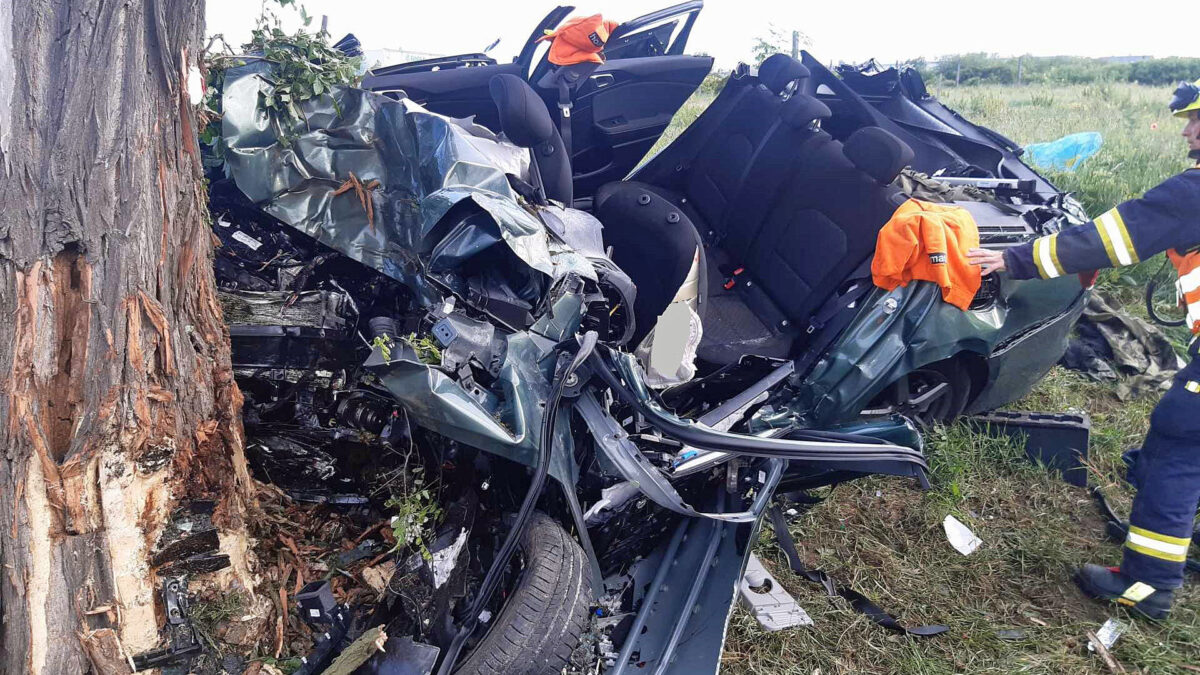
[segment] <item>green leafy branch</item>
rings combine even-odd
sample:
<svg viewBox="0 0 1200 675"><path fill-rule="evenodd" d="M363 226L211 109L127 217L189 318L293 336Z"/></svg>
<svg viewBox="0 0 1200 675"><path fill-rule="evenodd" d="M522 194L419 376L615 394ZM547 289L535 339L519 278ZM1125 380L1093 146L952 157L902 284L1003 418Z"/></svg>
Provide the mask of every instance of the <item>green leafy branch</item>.
<svg viewBox="0 0 1200 675"><path fill-rule="evenodd" d="M220 35L213 36L205 53L206 91L202 115L205 124L199 138L207 154L219 160L224 157L225 145L221 138L221 96L227 71L255 60L268 61L273 67L270 75L271 87L259 94L259 103L278 124L280 141L288 142L288 135L284 130L305 119L298 106L311 99L328 96L339 116L341 111L332 93L338 86L357 86L360 82L361 57L350 57L330 44L328 31L311 31L312 18L296 0L272 0L281 7L294 7L299 13L303 26L293 33L284 32L280 18L263 3L263 9L251 34L251 40L242 47L242 54L236 54ZM224 46L223 52L215 53L210 49L218 41Z"/></svg>
<svg viewBox="0 0 1200 675"><path fill-rule="evenodd" d="M394 552L410 546L416 549L427 560L431 559L431 554L428 549L427 540L433 525L440 519L443 513L434 490L424 480L424 466L415 466L410 471L406 470L404 474L404 482L399 493L395 493L385 503L386 508L396 510L390 521L395 543Z"/></svg>

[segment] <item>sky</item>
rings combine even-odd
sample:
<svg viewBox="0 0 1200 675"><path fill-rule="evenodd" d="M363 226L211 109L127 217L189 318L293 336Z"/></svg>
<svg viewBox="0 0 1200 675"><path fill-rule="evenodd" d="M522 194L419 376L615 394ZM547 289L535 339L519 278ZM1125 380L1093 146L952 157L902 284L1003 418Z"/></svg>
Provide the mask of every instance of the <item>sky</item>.
<svg viewBox="0 0 1200 675"><path fill-rule="evenodd" d="M716 58L718 68L727 68L749 58L756 36L766 36L772 25L785 33L800 29L811 40L807 49L823 62L860 62L872 57L886 63L920 57L933 59L941 55L979 51L1002 55L1157 56L1200 56L1200 3L1183 0L1147 0L1136 4L1050 0L985 0L918 2L863 0L815 3L798 0L707 0L688 43L688 53L704 52ZM300 0L314 17L329 16L329 31L335 39L350 31L356 34L366 49L399 49L443 55L478 52L499 37L502 42L489 54L502 62L511 60L542 16L555 6L553 2L477 0ZM235 47L245 41L261 9L260 2L241 0L207 0L207 34L222 33ZM576 16L598 13L620 22L669 5L674 0L610 0L604 3L586 2L577 5ZM275 10L290 21L292 10Z"/></svg>

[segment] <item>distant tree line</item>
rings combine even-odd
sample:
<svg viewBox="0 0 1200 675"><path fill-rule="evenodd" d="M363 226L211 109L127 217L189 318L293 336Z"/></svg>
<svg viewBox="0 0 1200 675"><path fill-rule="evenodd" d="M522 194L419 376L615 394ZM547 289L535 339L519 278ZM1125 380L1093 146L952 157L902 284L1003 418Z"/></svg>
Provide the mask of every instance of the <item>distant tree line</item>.
<svg viewBox="0 0 1200 675"><path fill-rule="evenodd" d="M998 57L984 52L945 56L933 64L920 57L898 65L916 68L927 82L957 82L962 85L985 84L1079 84L1124 81L1150 85L1168 85L1183 81L1193 81L1200 77L1200 58L1173 57L1141 60L1134 62L1118 62L1102 59L1066 56L1044 57L1025 56L1017 57Z"/></svg>

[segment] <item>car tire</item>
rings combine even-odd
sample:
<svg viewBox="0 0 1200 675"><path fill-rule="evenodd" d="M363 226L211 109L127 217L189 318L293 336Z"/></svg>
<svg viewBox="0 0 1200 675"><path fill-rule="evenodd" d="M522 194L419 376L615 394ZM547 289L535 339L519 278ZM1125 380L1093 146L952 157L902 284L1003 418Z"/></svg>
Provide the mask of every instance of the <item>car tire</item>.
<svg viewBox="0 0 1200 675"><path fill-rule="evenodd" d="M569 665L572 653L579 644L586 624L591 597L590 570L585 553L576 541L555 521L543 513L534 512L520 543L525 563L516 586L488 632L456 670L456 675L499 675L503 674L556 675Z"/></svg>
<svg viewBox="0 0 1200 675"><path fill-rule="evenodd" d="M918 416L918 422L925 426L931 426L935 424L947 424L955 420L963 411L969 402L972 386L970 374L964 364L952 359L926 365L909 373L910 395L915 397L920 394L919 388L938 384L943 382L948 385L948 391L940 397L928 409Z"/></svg>

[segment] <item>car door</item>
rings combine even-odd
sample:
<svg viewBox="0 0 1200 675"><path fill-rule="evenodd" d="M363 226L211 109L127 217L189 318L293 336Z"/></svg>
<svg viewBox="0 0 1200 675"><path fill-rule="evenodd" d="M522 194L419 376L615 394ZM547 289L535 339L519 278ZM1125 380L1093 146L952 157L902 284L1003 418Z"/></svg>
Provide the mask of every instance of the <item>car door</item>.
<svg viewBox="0 0 1200 675"><path fill-rule="evenodd" d="M600 185L624 178L653 146L669 125L674 115L699 86L712 68L713 58L705 56L691 56L683 54L692 27L703 5L702 0L692 0L621 23L607 41L604 52L606 59L573 94L571 159L576 202L583 206ZM558 90L541 85L544 76L553 67L543 56L529 78L557 121Z"/></svg>
<svg viewBox="0 0 1200 675"><path fill-rule="evenodd" d="M559 6L550 11L534 29L514 62L501 64L483 54L468 54L438 58L374 69L363 79L362 88L382 93L403 91L407 97L434 112L452 117L463 118L475 116L477 122L494 130L499 130L499 118L490 96L489 83L495 75L507 73L525 77L538 49L537 39L558 25L575 8L571 6Z"/></svg>

